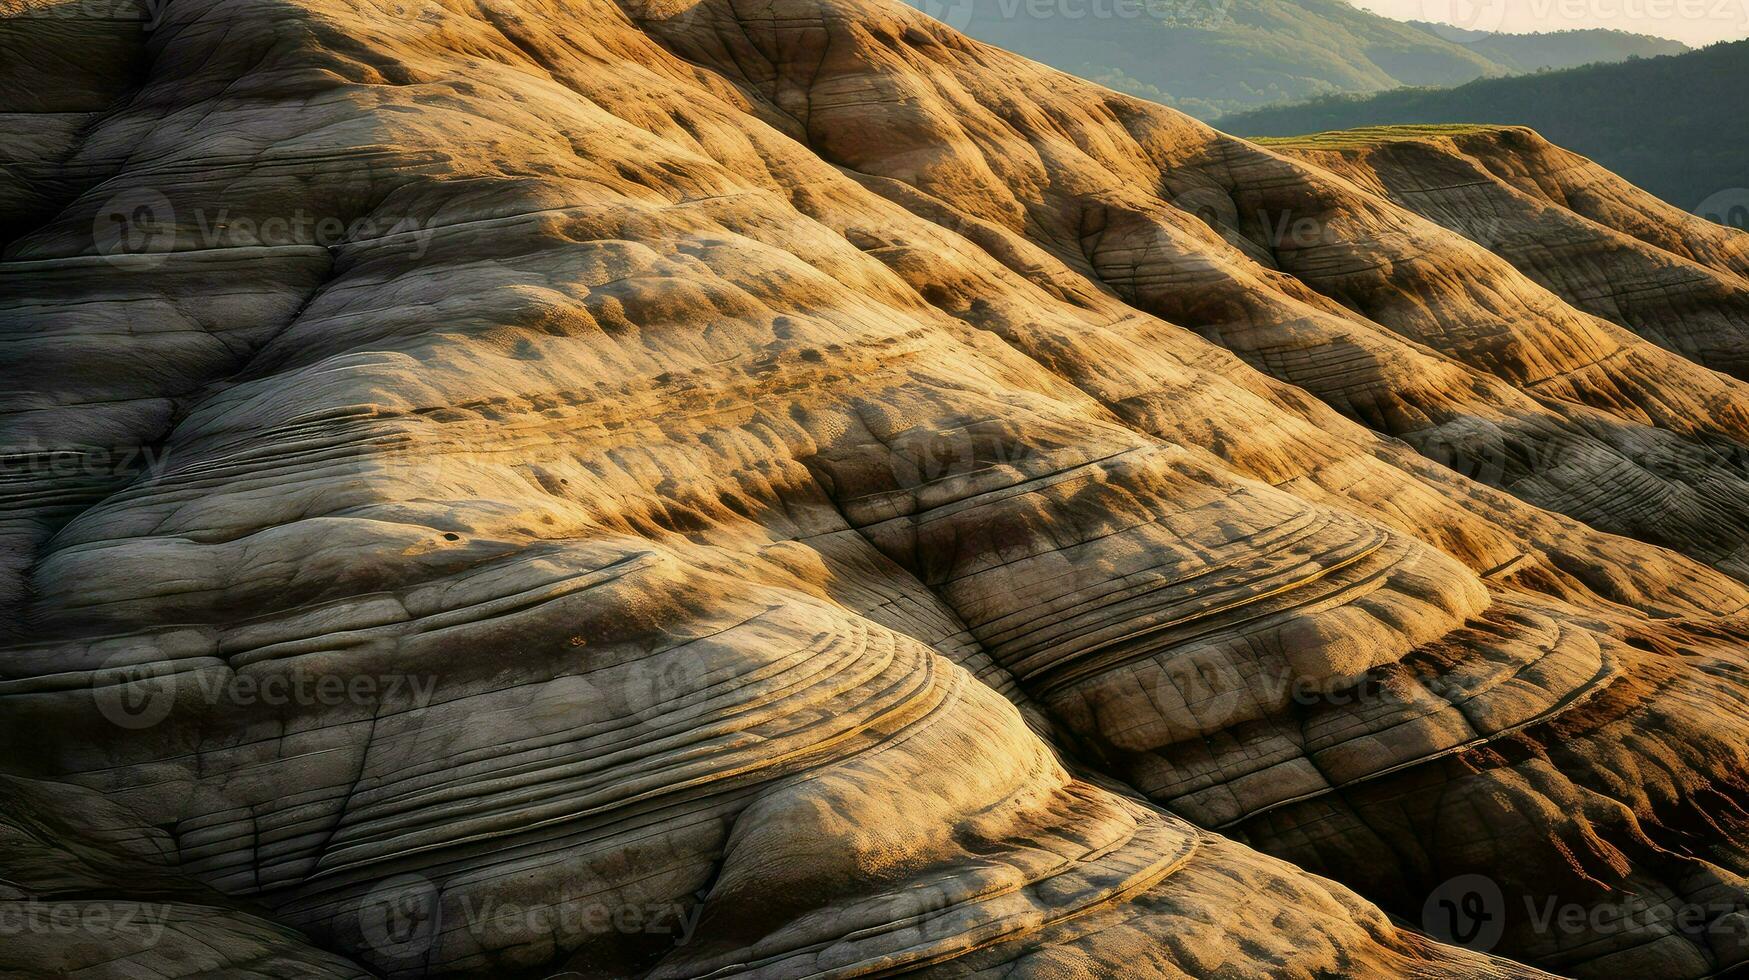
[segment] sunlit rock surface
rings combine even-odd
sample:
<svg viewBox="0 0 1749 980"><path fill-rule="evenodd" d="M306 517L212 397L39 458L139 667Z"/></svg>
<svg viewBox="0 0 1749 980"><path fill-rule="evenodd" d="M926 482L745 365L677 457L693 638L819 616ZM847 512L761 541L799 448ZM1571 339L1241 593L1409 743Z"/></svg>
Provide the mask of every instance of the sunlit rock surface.
<svg viewBox="0 0 1749 980"><path fill-rule="evenodd" d="M1730 358L1749 309L1743 235L1697 224L1524 134L1383 150L1262 148L969 41L899 3L176 1L147 10L23 7L4 33L68 98L6 106L12 141L0 299L5 364L0 683L0 904L23 939L0 944L3 968L97 976L844 976L911 971L1069 976L1708 976L1749 958L1748 604L1749 392ZM158 931L37 925L56 906L142 909Z"/></svg>

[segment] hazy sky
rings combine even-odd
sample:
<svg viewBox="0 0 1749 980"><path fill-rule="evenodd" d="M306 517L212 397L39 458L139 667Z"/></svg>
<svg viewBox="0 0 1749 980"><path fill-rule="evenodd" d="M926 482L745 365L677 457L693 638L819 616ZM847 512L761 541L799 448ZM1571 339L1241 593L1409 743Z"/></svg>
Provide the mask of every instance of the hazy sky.
<svg viewBox="0 0 1749 980"><path fill-rule="evenodd" d="M1354 5L1400 20L1437 21L1482 30L1522 33L1588 28L1608 28L1673 38L1697 46L1719 41L1749 38L1749 0L1350 0Z"/></svg>

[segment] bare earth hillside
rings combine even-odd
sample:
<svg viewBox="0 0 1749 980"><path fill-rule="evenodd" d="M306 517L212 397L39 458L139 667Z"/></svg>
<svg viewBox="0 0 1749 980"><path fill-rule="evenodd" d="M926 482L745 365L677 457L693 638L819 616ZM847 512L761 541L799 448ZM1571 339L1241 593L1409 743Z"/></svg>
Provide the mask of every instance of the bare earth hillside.
<svg viewBox="0 0 1749 980"><path fill-rule="evenodd" d="M850 976L912 972L1060 977L1707 977L1749 956L1749 236L1686 216L1522 130L1432 131L1262 147L966 39L896 0L179 0L156 5L12 2L0 36L0 162L0 628L0 968L21 977Z"/></svg>

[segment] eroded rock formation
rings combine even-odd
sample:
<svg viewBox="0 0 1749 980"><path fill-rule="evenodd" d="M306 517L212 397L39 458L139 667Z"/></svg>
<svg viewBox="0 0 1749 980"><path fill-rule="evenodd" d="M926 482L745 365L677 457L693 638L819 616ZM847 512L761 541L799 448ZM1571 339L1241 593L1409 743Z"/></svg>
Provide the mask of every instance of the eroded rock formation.
<svg viewBox="0 0 1749 980"><path fill-rule="evenodd" d="M0 332L8 374L0 690L0 903L22 923L60 908L143 908L158 938L81 924L74 944L44 926L0 947L0 966L106 975L846 976L912 970L1060 975L1706 976L1747 958L1749 487L1749 387L1729 373L1748 303L1744 237L1690 220L1522 135L1360 152L1262 148L972 42L902 5L869 0L523 1L176 0L105 36L135 54L85 58L88 30L29 20L31 65L85 96L8 115L37 178L0 196L20 222L0 261ZM1476 215L1500 215L1511 235L1479 236Z"/></svg>

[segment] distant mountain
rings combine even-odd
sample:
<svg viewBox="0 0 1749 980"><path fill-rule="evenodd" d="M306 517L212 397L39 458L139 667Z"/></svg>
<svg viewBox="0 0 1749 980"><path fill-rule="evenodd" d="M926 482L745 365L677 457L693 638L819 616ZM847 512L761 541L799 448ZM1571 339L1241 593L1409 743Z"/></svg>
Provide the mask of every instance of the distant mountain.
<svg viewBox="0 0 1749 980"><path fill-rule="evenodd" d="M1408 89L1369 96L1334 97L1222 117L1220 127L1239 136L1280 136L1392 124L1488 123L1530 126L1551 140L1585 155L1673 204L1738 223L1749 198L1749 185L1749 120L1740 109L1745 83L1749 78L1749 41L1715 45L1680 55L1474 82L1452 89Z"/></svg>
<svg viewBox="0 0 1749 980"><path fill-rule="evenodd" d="M1333 94L1378 92L1405 86L1454 86L1480 78L1595 62L1678 53L1688 49L1678 42L1613 31L1595 30L1536 35L1463 36L1452 28L1391 20L1336 0L909 0L915 6L976 37L1132 95L1163 102L1204 119L1279 103Z"/></svg>
<svg viewBox="0 0 1749 980"><path fill-rule="evenodd" d="M1528 34L1463 32L1449 26L1425 22L1409 22L1414 26L1447 40L1457 42L1515 73L1568 68L1597 63L1612 63L1632 59L1684 53L1690 49L1681 42L1612 30L1597 29Z"/></svg>

